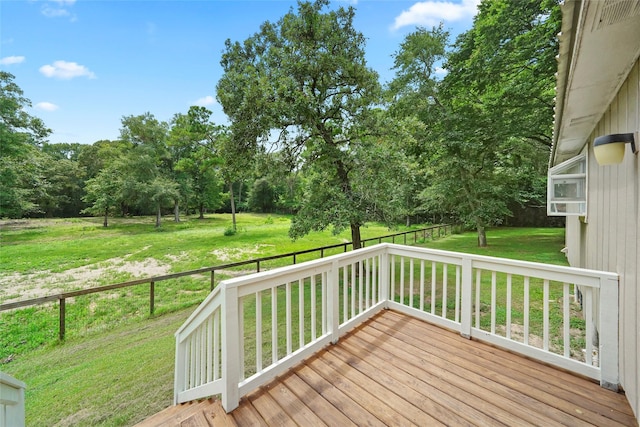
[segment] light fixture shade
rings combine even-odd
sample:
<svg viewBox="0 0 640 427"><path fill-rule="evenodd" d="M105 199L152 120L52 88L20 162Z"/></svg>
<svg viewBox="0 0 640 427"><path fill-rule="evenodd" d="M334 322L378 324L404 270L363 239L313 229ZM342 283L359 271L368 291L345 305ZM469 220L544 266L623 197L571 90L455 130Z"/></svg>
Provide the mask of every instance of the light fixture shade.
<svg viewBox="0 0 640 427"><path fill-rule="evenodd" d="M594 152L596 160L599 165L612 165L621 163L624 157L626 143L634 143L634 133L627 133L625 134L616 134L606 135L595 138L594 143Z"/></svg>
<svg viewBox="0 0 640 427"><path fill-rule="evenodd" d="M594 146L594 152L597 163L602 166L607 165L612 165L621 163L624 157L625 149L625 143L611 143L603 145Z"/></svg>

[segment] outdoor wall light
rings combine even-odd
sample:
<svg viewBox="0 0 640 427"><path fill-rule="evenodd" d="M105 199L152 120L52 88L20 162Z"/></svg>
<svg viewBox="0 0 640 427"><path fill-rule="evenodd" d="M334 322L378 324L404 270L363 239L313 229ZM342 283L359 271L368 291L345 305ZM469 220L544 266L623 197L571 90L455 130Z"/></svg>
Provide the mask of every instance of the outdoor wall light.
<svg viewBox="0 0 640 427"><path fill-rule="evenodd" d="M625 144L630 143L633 154L638 154L638 148L636 145L636 135L639 133L624 133L622 134L614 134L606 135L595 138L594 143L594 152L596 160L599 165L611 165L621 163L624 157L625 149Z"/></svg>

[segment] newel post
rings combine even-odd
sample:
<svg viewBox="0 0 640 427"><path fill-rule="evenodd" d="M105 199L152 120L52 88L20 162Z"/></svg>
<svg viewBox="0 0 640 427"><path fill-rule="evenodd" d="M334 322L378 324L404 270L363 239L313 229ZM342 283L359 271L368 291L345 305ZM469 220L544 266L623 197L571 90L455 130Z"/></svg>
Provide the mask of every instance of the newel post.
<svg viewBox="0 0 640 427"><path fill-rule="evenodd" d="M387 246L382 253L380 257L380 276L379 278L380 300L384 301L384 307L388 308L390 296L389 295L390 280L389 271L389 249Z"/></svg>
<svg viewBox="0 0 640 427"><path fill-rule="evenodd" d="M239 388L238 386L240 375L240 341L241 337L239 327L238 292L236 287L229 287L225 285L222 290L223 302L221 309L222 325L222 377L223 383L222 404L227 414L239 406Z"/></svg>
<svg viewBox="0 0 640 427"><path fill-rule="evenodd" d="M473 276L472 272L473 266L471 258L465 257L462 260L462 274L461 281L462 279L461 290L462 293L461 298L461 326L460 335L468 339L471 338L471 329L473 308L472 305L472 288Z"/></svg>
<svg viewBox="0 0 640 427"><path fill-rule="evenodd" d="M618 340L619 336L619 300L619 281L617 277L605 277L601 279L599 312L601 330L599 334L599 354L601 373L600 386L617 392L619 383L619 344Z"/></svg>
<svg viewBox="0 0 640 427"><path fill-rule="evenodd" d="M340 322L339 317L339 268L337 260L332 262L332 266L328 276L328 287L327 310L328 330L331 334L332 337L331 342L336 345L339 339L339 326Z"/></svg>

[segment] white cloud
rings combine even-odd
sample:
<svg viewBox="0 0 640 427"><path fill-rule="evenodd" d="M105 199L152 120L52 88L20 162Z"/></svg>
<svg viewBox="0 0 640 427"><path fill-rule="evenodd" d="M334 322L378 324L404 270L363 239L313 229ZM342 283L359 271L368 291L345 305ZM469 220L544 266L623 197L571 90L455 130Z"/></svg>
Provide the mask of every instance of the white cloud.
<svg viewBox="0 0 640 427"><path fill-rule="evenodd" d="M214 97L210 95L203 97L195 101L194 105L201 106L206 106L214 104L216 102Z"/></svg>
<svg viewBox="0 0 640 427"><path fill-rule="evenodd" d="M38 102L40 103L35 104L35 108L39 110L48 111L50 112L55 111L59 109L59 106L55 104L48 102Z"/></svg>
<svg viewBox="0 0 640 427"><path fill-rule="evenodd" d="M24 56L6 56L8 57L1 58L0 61L0 65L7 65L18 64L24 62L25 58Z"/></svg>
<svg viewBox="0 0 640 427"><path fill-rule="evenodd" d="M76 15L72 13L67 9L75 4L76 0L51 0L48 2L43 4L41 8L41 13L45 16L50 18L69 17L71 22L75 22L77 19Z"/></svg>
<svg viewBox="0 0 640 427"><path fill-rule="evenodd" d="M53 77L61 79L71 79L77 77L87 77L91 79L96 78L95 74L86 67L73 62L69 62L61 60L57 60L51 65L44 65L38 70L47 77Z"/></svg>
<svg viewBox="0 0 640 427"><path fill-rule="evenodd" d="M444 76L448 74L448 70L444 68L437 66L435 68L435 74L439 76Z"/></svg>
<svg viewBox="0 0 640 427"><path fill-rule="evenodd" d="M416 3L396 17L392 29L396 30L405 26L413 26L418 25L430 27L431 26L436 26L443 21L457 21L473 17L477 12L477 7L481 0L464 0L460 3L455 3L451 1L437 1L429 0Z"/></svg>

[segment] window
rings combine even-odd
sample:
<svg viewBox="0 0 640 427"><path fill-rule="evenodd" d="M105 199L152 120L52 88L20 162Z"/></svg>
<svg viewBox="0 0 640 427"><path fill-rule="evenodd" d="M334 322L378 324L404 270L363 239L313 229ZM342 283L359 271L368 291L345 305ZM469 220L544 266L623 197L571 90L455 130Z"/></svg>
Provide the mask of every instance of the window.
<svg viewBox="0 0 640 427"><path fill-rule="evenodd" d="M582 216L586 215L587 202L586 197L587 193L586 188L586 155L579 155L555 166L548 170L548 175L547 194L548 198L547 205L547 214L550 216L569 216L573 215Z"/></svg>

